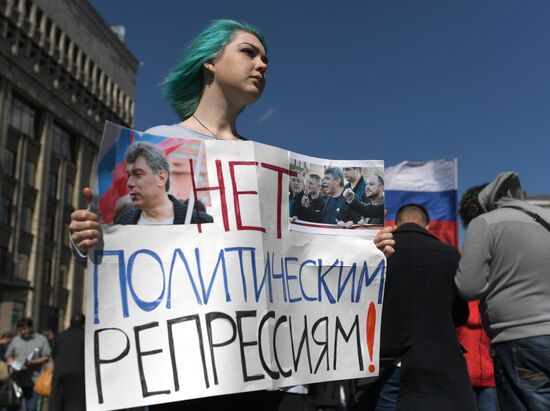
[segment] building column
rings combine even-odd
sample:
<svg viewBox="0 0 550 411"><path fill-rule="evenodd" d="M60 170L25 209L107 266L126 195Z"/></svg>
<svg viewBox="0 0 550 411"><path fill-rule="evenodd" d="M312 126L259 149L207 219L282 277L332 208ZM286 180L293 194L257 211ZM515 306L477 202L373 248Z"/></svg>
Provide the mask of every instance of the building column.
<svg viewBox="0 0 550 411"><path fill-rule="evenodd" d="M39 140L41 144L41 150L37 166L37 170L36 181L39 181L39 191L34 215L37 222L36 227L35 235L29 261L29 272L32 273L31 283L33 287L33 291L30 295L27 305L27 313L38 325L40 316L40 309L43 302L42 297L45 243L44 226L40 223L45 221L48 201L48 178L50 167L50 156L52 142L51 139L53 123L53 115L49 112L42 112L39 130Z"/></svg>
<svg viewBox="0 0 550 411"><path fill-rule="evenodd" d="M8 139L9 116L10 104L11 92L11 88L7 80L0 76L0 149L6 147L7 137ZM0 191L2 188L2 179L0 179Z"/></svg>

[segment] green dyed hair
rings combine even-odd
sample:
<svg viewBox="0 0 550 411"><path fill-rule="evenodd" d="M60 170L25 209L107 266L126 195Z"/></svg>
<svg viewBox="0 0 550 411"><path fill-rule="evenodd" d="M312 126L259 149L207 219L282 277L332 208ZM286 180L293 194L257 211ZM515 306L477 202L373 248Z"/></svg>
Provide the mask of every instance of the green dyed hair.
<svg viewBox="0 0 550 411"><path fill-rule="evenodd" d="M196 110L204 87L202 74L203 64L211 61L220 55L225 47L232 39L235 31L242 31L250 33L257 37L267 51L266 40L257 28L249 24L227 19L211 21L191 42L187 47L181 59L170 71L162 83L164 87L164 94L170 104L177 114L184 120L192 115Z"/></svg>

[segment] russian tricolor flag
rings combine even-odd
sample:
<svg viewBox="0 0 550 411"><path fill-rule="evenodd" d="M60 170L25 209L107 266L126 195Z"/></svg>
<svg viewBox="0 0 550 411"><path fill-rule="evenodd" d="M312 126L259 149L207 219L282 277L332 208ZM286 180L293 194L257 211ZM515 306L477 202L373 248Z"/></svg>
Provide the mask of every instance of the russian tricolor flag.
<svg viewBox="0 0 550 411"><path fill-rule="evenodd" d="M407 203L417 203L423 205L427 210L431 218L430 232L446 243L458 247L457 198L457 159L437 160L423 162L410 162L406 161L385 170L385 205L388 211L386 218L386 224L394 224L397 211L403 205Z"/></svg>

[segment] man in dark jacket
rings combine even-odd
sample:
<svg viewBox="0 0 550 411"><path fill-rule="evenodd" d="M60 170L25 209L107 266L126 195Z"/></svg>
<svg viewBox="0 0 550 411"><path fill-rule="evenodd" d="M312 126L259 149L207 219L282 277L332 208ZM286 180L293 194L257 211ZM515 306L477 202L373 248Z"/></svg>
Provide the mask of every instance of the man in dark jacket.
<svg viewBox="0 0 550 411"><path fill-rule="evenodd" d="M322 185L326 190L329 196L321 210L314 209L309 200L301 203L302 210L300 211L300 215L304 215L303 220L318 222L325 224L336 225L338 221L348 222L351 218L350 211L342 194L343 193L344 179L342 170L337 167L329 167L324 172L324 177L322 181Z"/></svg>
<svg viewBox="0 0 550 411"><path fill-rule="evenodd" d="M114 220L116 224L184 224L187 205L168 194L170 186L170 168L163 151L152 144L145 142L139 142L131 145L126 153L127 171L128 179L127 184L129 195L134 207ZM191 223L212 223L212 218L207 214L193 209Z"/></svg>
<svg viewBox="0 0 550 411"><path fill-rule="evenodd" d="M325 206L326 200L321 194L321 177L316 174L309 174L306 181L305 186L307 193L303 192L298 202L295 202L291 211L291 217L295 217L301 220L308 221L316 221L316 216L321 215Z"/></svg>
<svg viewBox="0 0 550 411"><path fill-rule="evenodd" d="M364 405L384 399L389 385L395 384L399 387L397 410L477 410L466 366L455 332L455 327L466 322L468 315L468 306L457 294L454 287L454 277L459 260L458 250L443 243L427 231L429 224L429 217L423 206L412 204L401 207L397 214L397 230L393 233L396 244L395 253L388 263L381 327L381 363L389 364L382 372L374 399L367 395L361 401Z"/></svg>
<svg viewBox="0 0 550 411"><path fill-rule="evenodd" d="M384 225L384 181L382 176L373 174L366 180L363 194L359 195L358 191L347 188L343 194L353 214L357 216L367 224ZM376 212L373 212L377 206Z"/></svg>
<svg viewBox="0 0 550 411"><path fill-rule="evenodd" d="M53 378L52 395L49 406L49 411L63 411L67 410L78 411L86 409L85 392L84 351L84 315L78 314L71 319L69 328L57 336L55 345L52 352L52 357L54 361L54 371Z"/></svg>
<svg viewBox="0 0 550 411"><path fill-rule="evenodd" d="M344 176L347 183L344 187L344 195L346 198L346 192L350 192L358 198L362 198L365 194L365 190L366 184L365 178L362 176L360 167L344 167L343 170ZM352 210L350 215L353 223L358 223L361 219L361 215L353 209Z"/></svg>
<svg viewBox="0 0 550 411"><path fill-rule="evenodd" d="M304 177L301 170L294 170L297 174L289 177L289 217L293 217L297 216L298 210L301 203L302 199L305 195L304 188Z"/></svg>

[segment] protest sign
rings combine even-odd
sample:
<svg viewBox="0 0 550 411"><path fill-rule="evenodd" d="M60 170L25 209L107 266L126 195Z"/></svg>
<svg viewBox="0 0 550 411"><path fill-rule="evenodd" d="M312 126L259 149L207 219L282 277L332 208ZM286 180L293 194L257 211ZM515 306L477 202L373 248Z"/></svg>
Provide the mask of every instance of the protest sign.
<svg viewBox="0 0 550 411"><path fill-rule="evenodd" d="M372 242L372 230L350 230L334 225L329 232L300 232L289 229L293 221L289 212L289 178L298 174L289 166L296 155L285 150L253 142L193 141L151 136L108 124L100 150L98 194L101 214L115 222L128 206L120 207L120 198L126 197L124 153L133 142L152 141L168 155L172 152L188 153L189 184L188 215L195 213L192 204L203 194L208 194L203 213L214 223L176 224L171 225L115 224L104 225L101 245L90 252L87 270L86 384L88 410L101 410L123 408L231 393L277 388L323 381L377 376L380 323L385 273L385 259ZM381 174L382 161L352 162ZM130 200L141 207L143 200L130 189ZM352 231L361 231L360 235L339 235ZM339 164L333 161L330 166L338 168Z"/></svg>

